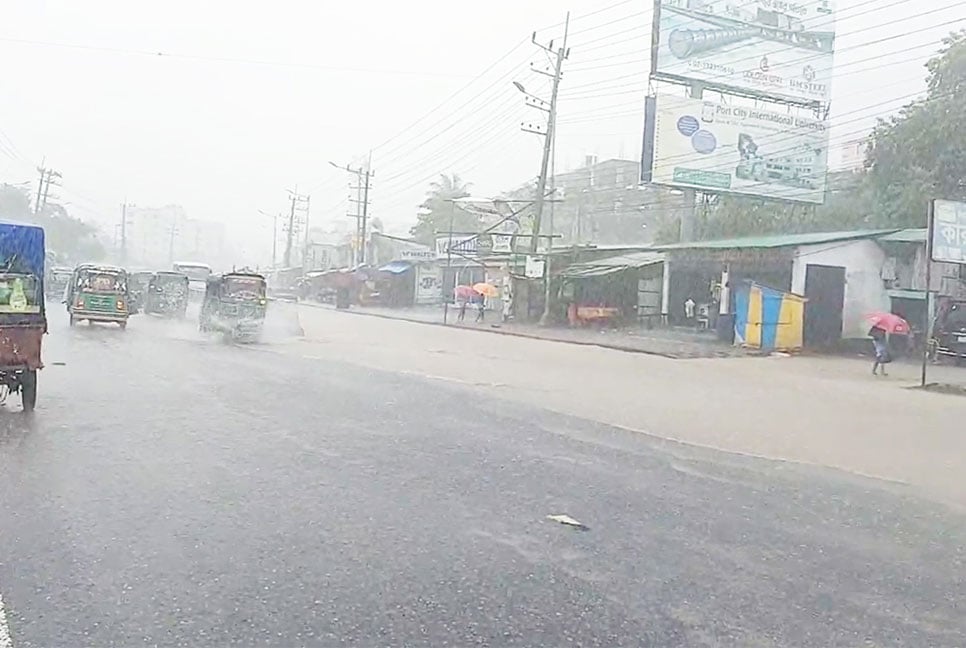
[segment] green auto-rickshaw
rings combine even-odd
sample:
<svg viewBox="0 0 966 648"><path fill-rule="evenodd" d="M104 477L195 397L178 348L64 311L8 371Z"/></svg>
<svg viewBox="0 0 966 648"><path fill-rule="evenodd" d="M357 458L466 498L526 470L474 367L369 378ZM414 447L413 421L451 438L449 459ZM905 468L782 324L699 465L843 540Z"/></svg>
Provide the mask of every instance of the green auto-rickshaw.
<svg viewBox="0 0 966 648"><path fill-rule="evenodd" d="M65 294L65 298L71 326L82 320L90 322L113 322L118 324L122 329L126 328L129 314L128 272L122 268L114 266L97 264L83 264L76 267Z"/></svg>
<svg viewBox="0 0 966 648"><path fill-rule="evenodd" d="M189 298L189 277L181 272L160 271L152 275L147 287L143 308L145 313L159 315L167 317L185 317Z"/></svg>
<svg viewBox="0 0 966 648"><path fill-rule="evenodd" d="M232 272L221 276L213 275L206 281L206 291L200 314L199 329L203 332L220 332L233 341L246 343L257 341L260 337L267 309L266 280L261 274L247 272Z"/></svg>

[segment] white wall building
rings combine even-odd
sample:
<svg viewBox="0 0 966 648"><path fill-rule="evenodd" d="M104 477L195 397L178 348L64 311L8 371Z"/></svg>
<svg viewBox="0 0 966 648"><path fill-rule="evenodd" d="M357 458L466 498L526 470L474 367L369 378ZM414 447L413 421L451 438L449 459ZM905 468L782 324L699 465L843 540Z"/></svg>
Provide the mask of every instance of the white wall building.
<svg viewBox="0 0 966 648"><path fill-rule="evenodd" d="M842 308L842 338L866 338L869 327L866 315L873 312L890 310L890 299L881 273L887 259L886 251L874 240L868 239L803 246L796 248L792 269L791 292L806 296L809 266L817 266L824 269L842 269L844 273L844 298Z"/></svg>
<svg viewBox="0 0 966 648"><path fill-rule="evenodd" d="M132 265L141 265L152 268L168 268L173 260L193 260L203 262L216 267L231 263L226 227L223 223L188 217L184 209L178 205L168 205L160 207L146 207L131 205L127 208L125 235L127 260Z"/></svg>

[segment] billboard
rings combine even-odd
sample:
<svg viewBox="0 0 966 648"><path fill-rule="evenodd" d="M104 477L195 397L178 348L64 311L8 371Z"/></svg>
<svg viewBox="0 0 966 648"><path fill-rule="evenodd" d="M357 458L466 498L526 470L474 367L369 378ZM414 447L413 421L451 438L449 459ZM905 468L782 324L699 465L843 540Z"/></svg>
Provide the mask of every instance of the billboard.
<svg viewBox="0 0 966 648"><path fill-rule="evenodd" d="M944 200L934 200L933 205L933 219L931 233L932 260L940 262L959 263L966 263L966 203Z"/></svg>
<svg viewBox="0 0 966 648"><path fill-rule="evenodd" d="M830 99L835 31L835 12L830 0L655 0L655 17L652 38L651 73L656 78L680 82L700 81L709 87L734 93L806 104L824 104Z"/></svg>
<svg viewBox="0 0 966 648"><path fill-rule="evenodd" d="M651 158L642 160L643 181L661 185L692 188L713 193L732 193L767 198L820 204L824 201L828 148L828 123L813 118L747 106L729 105L697 99L658 94L648 105L654 112L653 131L645 134L646 144L643 150L652 152Z"/></svg>

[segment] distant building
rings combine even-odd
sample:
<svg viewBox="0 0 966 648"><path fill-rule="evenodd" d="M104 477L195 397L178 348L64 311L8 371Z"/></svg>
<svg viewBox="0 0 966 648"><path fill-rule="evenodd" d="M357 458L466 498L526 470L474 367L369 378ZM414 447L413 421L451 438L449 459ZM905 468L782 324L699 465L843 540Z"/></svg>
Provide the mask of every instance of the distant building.
<svg viewBox="0 0 966 648"><path fill-rule="evenodd" d="M545 203L543 217L546 223L553 216L554 245L593 244L614 244L643 245L653 242L662 224L678 215L677 211L681 209L681 192L673 192L660 187L641 185L640 180L640 163L634 160L612 159L600 161L594 156L588 156L583 166L567 172L557 174L551 181L555 187L554 202ZM535 186L531 183L507 193L508 197L518 200L532 199Z"/></svg>
<svg viewBox="0 0 966 648"><path fill-rule="evenodd" d="M865 162L869 149L871 143L869 138L861 138L844 143L840 148L840 167L841 171L856 172L862 171L865 167Z"/></svg>
<svg viewBox="0 0 966 648"><path fill-rule="evenodd" d="M160 207L146 207L129 205L126 212L127 222L124 233L126 255L129 262L153 268L167 268L175 260L190 260L204 262L215 267L226 262L226 243L227 229L223 223L187 217L184 208L178 205L167 205Z"/></svg>

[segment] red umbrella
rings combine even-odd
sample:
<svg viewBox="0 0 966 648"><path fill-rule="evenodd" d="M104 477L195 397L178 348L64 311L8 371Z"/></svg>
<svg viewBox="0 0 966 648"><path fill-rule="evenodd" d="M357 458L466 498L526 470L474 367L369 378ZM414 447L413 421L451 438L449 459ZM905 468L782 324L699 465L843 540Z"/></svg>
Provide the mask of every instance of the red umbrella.
<svg viewBox="0 0 966 648"><path fill-rule="evenodd" d="M477 293L472 286L466 285L457 285L454 291L456 299L470 300L476 297Z"/></svg>
<svg viewBox="0 0 966 648"><path fill-rule="evenodd" d="M883 312L874 312L866 316L871 325L874 327L882 329L888 333L895 334L909 334L911 329L907 321L895 314Z"/></svg>

